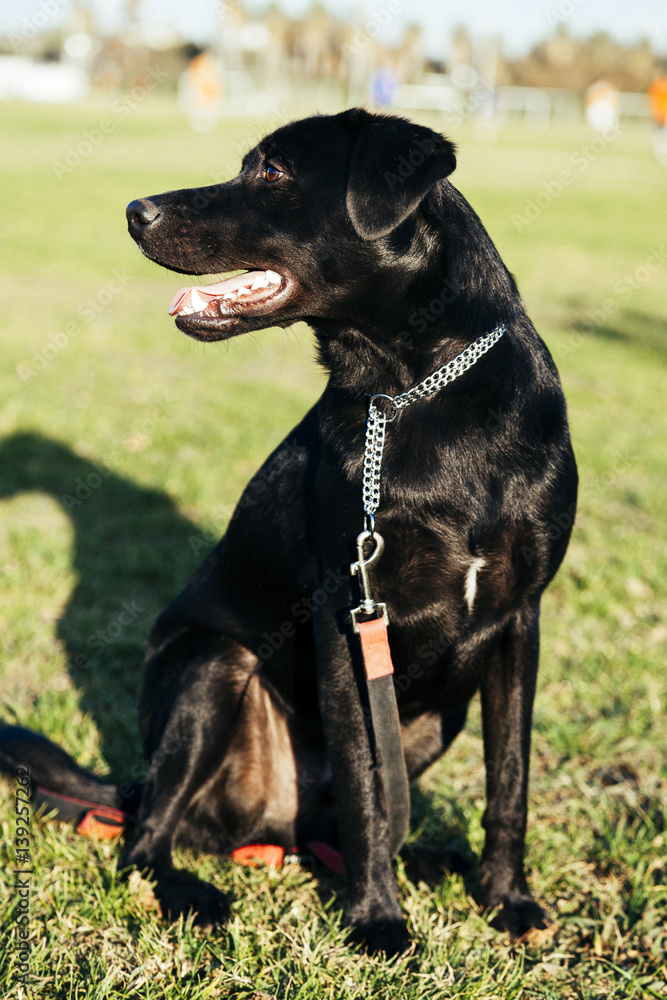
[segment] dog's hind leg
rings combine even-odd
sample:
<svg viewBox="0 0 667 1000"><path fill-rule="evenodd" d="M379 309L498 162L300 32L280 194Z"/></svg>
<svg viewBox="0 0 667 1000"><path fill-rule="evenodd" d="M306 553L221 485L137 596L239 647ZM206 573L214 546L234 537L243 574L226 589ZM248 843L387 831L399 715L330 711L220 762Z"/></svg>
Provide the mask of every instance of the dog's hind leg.
<svg viewBox="0 0 667 1000"><path fill-rule="evenodd" d="M481 691L487 792L487 804L483 820L486 836L480 869L480 878L483 900L488 907L501 907L493 922L494 927L508 930L516 938L531 928L545 928L551 920L530 894L524 874L524 860L531 723L539 654L539 612L535 609L516 615L494 646L482 678Z"/></svg>
<svg viewBox="0 0 667 1000"><path fill-rule="evenodd" d="M195 922L201 925L219 925L228 917L228 904L223 893L192 875L175 869L172 862L172 849L193 802L206 786L214 783L232 738L235 721L243 695L258 662L256 657L234 641L202 627L185 627L157 651L148 663L141 710L142 722L150 764L139 813L136 836L123 853L120 864L150 871L155 883L154 892L166 917L173 919L192 910L196 914Z"/></svg>

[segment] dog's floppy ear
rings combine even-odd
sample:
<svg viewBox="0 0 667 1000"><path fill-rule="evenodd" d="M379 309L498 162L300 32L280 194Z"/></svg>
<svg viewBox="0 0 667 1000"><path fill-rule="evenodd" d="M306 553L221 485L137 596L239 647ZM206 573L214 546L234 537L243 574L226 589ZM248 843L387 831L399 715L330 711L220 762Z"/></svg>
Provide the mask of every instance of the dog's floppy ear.
<svg viewBox="0 0 667 1000"><path fill-rule="evenodd" d="M388 234L410 215L435 183L449 175L456 168L455 147L450 141L432 130L395 117L380 118L358 110L350 123L362 121L352 153L347 186L346 207L355 230L364 240L373 240Z"/></svg>

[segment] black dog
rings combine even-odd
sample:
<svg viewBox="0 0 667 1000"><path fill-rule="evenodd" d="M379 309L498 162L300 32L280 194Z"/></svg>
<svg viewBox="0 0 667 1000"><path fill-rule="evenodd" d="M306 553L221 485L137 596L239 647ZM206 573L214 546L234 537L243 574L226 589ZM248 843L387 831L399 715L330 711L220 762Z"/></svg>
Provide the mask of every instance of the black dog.
<svg viewBox="0 0 667 1000"><path fill-rule="evenodd" d="M226 184L171 192L131 203L127 213L130 233L146 256L171 270L199 274L250 267L244 276L177 293L170 310L182 332L205 342L305 319L313 328L329 382L320 400L247 486L226 534L152 631L139 713L151 771L141 794L136 834L123 853L123 864L153 871L161 909L172 917L193 910L202 925L223 922L228 906L220 891L172 867L175 841L218 852L261 841L290 846L315 838L341 846L348 882L347 920L356 938L391 953L409 944L392 867L384 793L374 762L365 681L349 613L359 596L348 569L362 523L362 464L369 395L404 393L501 324L507 330L498 342L456 381L403 411L387 431L377 524L387 548L372 577L377 597L386 603L406 766L411 780L439 757L463 726L470 697L481 690L487 775L486 842L479 871L483 903L500 908L497 923L516 935L549 921L527 888L523 867L531 716L538 663L540 597L564 556L574 515L577 480L561 387L551 356L527 317L516 287L476 214L446 179L456 166L453 144L425 127L356 109L293 123L276 131L245 156L240 174ZM116 790L85 775L61 751L41 740L28 755L35 779L53 789L114 804ZM5 766L20 764L21 732L9 730L3 740Z"/></svg>

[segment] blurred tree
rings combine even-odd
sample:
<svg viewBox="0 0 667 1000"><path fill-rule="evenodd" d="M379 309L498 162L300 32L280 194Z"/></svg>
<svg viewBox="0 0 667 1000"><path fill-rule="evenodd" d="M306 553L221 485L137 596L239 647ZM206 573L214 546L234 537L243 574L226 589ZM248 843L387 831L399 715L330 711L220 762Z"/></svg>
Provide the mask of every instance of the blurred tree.
<svg viewBox="0 0 667 1000"><path fill-rule="evenodd" d="M632 44L623 44L605 32L598 32L584 39L577 39L570 35L565 25L560 25L552 36L537 44L525 58L504 61L504 76L509 82L518 85L573 89L583 94L597 80L604 79L620 91L643 92L660 68L660 57L651 50L649 42L644 39Z"/></svg>

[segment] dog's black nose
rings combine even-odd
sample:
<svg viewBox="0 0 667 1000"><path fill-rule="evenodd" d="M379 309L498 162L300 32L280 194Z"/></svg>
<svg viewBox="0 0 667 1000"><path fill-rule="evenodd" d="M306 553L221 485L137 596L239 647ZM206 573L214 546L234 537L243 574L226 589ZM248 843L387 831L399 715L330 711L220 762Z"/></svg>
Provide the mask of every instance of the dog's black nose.
<svg viewBox="0 0 667 1000"><path fill-rule="evenodd" d="M160 214L159 208L149 199L136 199L129 204L126 210L126 215L128 223L128 227L131 233L138 233L156 221Z"/></svg>

